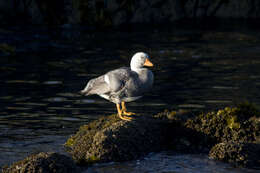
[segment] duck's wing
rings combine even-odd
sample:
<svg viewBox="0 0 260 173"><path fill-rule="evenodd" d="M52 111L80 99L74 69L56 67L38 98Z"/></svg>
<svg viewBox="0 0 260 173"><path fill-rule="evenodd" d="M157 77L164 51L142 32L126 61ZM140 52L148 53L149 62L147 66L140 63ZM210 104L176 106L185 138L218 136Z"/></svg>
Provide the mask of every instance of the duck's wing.
<svg viewBox="0 0 260 173"><path fill-rule="evenodd" d="M133 75L130 68L124 67L108 72L107 75L106 73L104 78L106 83L109 85L111 92L115 93L125 88L127 82L132 79Z"/></svg>
<svg viewBox="0 0 260 173"><path fill-rule="evenodd" d="M124 67L117 69L109 72L97 78L91 79L88 83L86 87L81 92L82 94L87 95L96 94L100 95L104 94L115 93L119 91L124 88L126 83L129 79L132 74L130 68Z"/></svg>
<svg viewBox="0 0 260 173"><path fill-rule="evenodd" d="M115 100L119 100L127 102L133 101L138 99L142 97L142 92L140 86L139 78L137 73L132 71L130 68L120 68L120 69L113 71L110 73L106 75L108 75L111 89L110 98Z"/></svg>
<svg viewBox="0 0 260 173"><path fill-rule="evenodd" d="M110 92L110 88L108 84L105 81L105 75L102 75L102 76L89 80L89 81L84 89L80 91L82 95L83 93L84 95L88 96L86 95L98 94L98 95Z"/></svg>

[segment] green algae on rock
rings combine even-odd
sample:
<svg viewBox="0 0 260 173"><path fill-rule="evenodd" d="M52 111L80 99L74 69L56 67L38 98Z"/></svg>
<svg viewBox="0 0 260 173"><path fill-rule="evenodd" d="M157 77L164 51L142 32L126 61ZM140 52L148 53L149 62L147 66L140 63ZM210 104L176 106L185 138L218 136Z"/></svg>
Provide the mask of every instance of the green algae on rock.
<svg viewBox="0 0 260 173"><path fill-rule="evenodd" d="M258 146L260 125L259 116L259 112L255 107L250 104L240 104L239 106L231 108L229 107L213 112L205 113L185 112L165 111L151 117L145 116L136 117L133 121L122 121L115 114L110 116L100 118L86 125L81 126L78 132L67 140L65 146L71 154L73 159L79 164L86 165L99 162L122 161L136 159L149 153L169 149L183 153L188 153L209 152L214 153L212 147L218 143L224 143L233 142L240 147L252 145L246 143L254 143ZM251 165L256 163L249 157L245 157L244 163L249 163L244 165ZM227 147L227 153L232 152L232 148ZM241 154L247 154L246 150L242 150ZM218 159L218 154L213 158ZM216 149L215 153L219 152ZM247 145L241 145L245 143ZM224 157L223 161L226 161ZM241 164L239 161L237 164Z"/></svg>
<svg viewBox="0 0 260 173"><path fill-rule="evenodd" d="M86 125L81 126L78 132L74 135L69 138L65 145L75 161L79 164L83 165L87 165L93 163L99 162L120 161L130 160L139 158L139 157L154 151L159 151L163 149L166 143L167 122L158 119L146 117L137 117L132 121L126 121L120 120L115 114L110 116L101 118L90 123Z"/></svg>
<svg viewBox="0 0 260 173"><path fill-rule="evenodd" d="M252 143L245 143L230 141L232 142L225 142L217 144L213 147L212 148L209 154L210 157L217 160L228 162L234 165L235 166L242 166L251 168L260 169L260 144Z"/></svg>
<svg viewBox="0 0 260 173"><path fill-rule="evenodd" d="M255 167L260 168L259 164L260 138L260 114L256 107L251 104L247 103L243 103L235 107L227 107L223 109L216 111L206 113L202 113L194 118L188 119L185 124L185 127L193 131L197 132L201 134L201 138L200 139L205 141L204 144L208 145L211 149L209 154L213 159L229 162L236 166L251 167Z"/></svg>
<svg viewBox="0 0 260 173"><path fill-rule="evenodd" d="M182 113L170 111L165 111L156 115L156 117L163 119L168 119L172 121L172 136L171 144L171 148L178 152L206 152L210 151L210 156L214 159L232 163L236 166L255 167L259 167L259 163L257 161L258 157L255 157L253 150L249 149L250 146L253 147L255 152L258 153L260 142L260 114L254 105L247 103L243 103L235 107L228 107L216 111L205 113L199 113L199 114L190 112Z"/></svg>
<svg viewBox="0 0 260 173"><path fill-rule="evenodd" d="M67 156L56 153L50 152L46 153L42 152L38 154L34 154L29 156L23 160L16 162L9 167L4 167L2 171L4 173L28 173L32 172L47 173L54 173L52 172L61 173L75 173L80 172L80 170L73 161L72 159Z"/></svg>
<svg viewBox="0 0 260 173"><path fill-rule="evenodd" d="M259 124L257 120L260 115L259 111L252 105L247 103L244 103L232 108L231 107L227 107L216 112L203 113L193 119L189 119L186 123L185 126L199 132L203 133L209 137L214 139L212 145L219 142L230 141L230 140L244 142L251 142L256 140L260 133L259 130Z"/></svg>

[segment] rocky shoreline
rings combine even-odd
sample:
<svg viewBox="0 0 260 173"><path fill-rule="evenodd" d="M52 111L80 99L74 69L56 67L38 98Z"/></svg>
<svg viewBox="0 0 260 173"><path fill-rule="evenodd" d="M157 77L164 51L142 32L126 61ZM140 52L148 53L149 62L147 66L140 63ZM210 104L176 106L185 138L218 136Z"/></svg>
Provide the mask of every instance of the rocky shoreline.
<svg viewBox="0 0 260 173"><path fill-rule="evenodd" d="M9 167L3 167L3 173L12 172L33 172L37 171L44 172L80 172L81 169L94 163L116 161L118 162L123 161L137 159L144 156L149 153L166 150L172 150L181 153L208 153L210 158L230 163L237 167L245 167L255 169L260 169L260 112L251 104L245 103L232 108L230 107L216 111L205 113L201 113L166 111L153 116L136 116L134 120L130 122L121 120L115 115L105 116L86 125L81 126L78 132L67 140L65 146L72 158L55 153L40 153L36 155L32 155L21 161L15 163Z"/></svg>
<svg viewBox="0 0 260 173"><path fill-rule="evenodd" d="M16 1L2 0L0 3L0 24L21 24L50 25L78 24L96 26L118 26L124 24L131 24L142 23L159 24L179 21L183 21L187 19L196 21L200 20L211 19L209 21L216 19L241 19L245 21L255 20L257 21L260 17L259 9L260 5L260 1L252 0L188 0L184 1L174 0L152 0L148 1L144 0L108 0L59 0L54 2L50 1L42 1L32 0Z"/></svg>

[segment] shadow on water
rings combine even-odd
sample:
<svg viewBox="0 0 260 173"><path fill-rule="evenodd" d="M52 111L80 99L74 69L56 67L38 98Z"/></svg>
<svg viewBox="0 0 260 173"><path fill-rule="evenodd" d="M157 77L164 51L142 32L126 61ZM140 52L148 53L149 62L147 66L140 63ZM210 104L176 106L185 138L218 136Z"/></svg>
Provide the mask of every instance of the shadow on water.
<svg viewBox="0 0 260 173"><path fill-rule="evenodd" d="M0 43L0 89L0 166L23 158L29 153L40 151L52 151L64 152L61 146L71 134L75 132L79 126L104 115L108 115L117 111L115 105L96 96L82 97L78 93L86 84L89 79L96 77L110 70L123 66L129 66L130 57L137 51L147 51L156 67L152 69L155 75L154 89L140 100L128 104L129 110L145 115L155 114L166 109L189 109L204 110L221 108L227 105L232 105L245 100L254 102L257 106L260 102L259 90L260 84L260 59L259 34L252 31L242 31L238 32L228 31L192 31L186 30L135 32L131 33L115 32L114 35L101 32L82 32L79 39L71 40L53 37L49 32L22 31L14 29L10 30L1 30Z"/></svg>

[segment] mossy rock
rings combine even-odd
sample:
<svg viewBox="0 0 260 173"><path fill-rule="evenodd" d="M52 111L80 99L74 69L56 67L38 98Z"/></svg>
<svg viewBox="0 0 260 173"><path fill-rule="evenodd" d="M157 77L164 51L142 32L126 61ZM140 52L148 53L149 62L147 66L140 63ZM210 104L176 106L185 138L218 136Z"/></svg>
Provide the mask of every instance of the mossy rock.
<svg viewBox="0 0 260 173"><path fill-rule="evenodd" d="M240 166L252 168L256 169L260 169L260 144L252 143L247 143L235 142L231 141L233 142L225 142L217 144L213 147L212 148L209 154L210 157L214 159L222 161L231 163L235 166Z"/></svg>
<svg viewBox="0 0 260 173"><path fill-rule="evenodd" d="M98 162L123 161L136 159L150 152L161 151L167 149L172 149L178 152L196 153L204 152L208 153L213 146L218 143L232 141L238 143L251 143L260 144L260 137L259 133L260 125L260 118L258 110L253 106L249 104L242 104L234 108L229 107L213 112L198 114L194 112L185 112L165 111L153 116L136 116L133 121L124 121L118 118L116 114L109 116L103 117L88 124L80 127L79 131L68 139L65 145L68 150L71 154L73 159L79 164L86 165Z"/></svg>
<svg viewBox="0 0 260 173"><path fill-rule="evenodd" d="M259 130L260 130L259 120L260 114L258 110L252 105L247 103L244 103L232 108L231 107L227 107L216 112L202 113L198 116L192 119L190 119L185 123L185 127L192 129L205 135L214 140L212 141L212 145L221 142L229 141L250 142L256 141L260 134Z"/></svg>
<svg viewBox="0 0 260 173"><path fill-rule="evenodd" d="M67 156L56 153L50 152L46 153L42 152L38 154L34 154L28 157L21 161L16 162L9 167L4 167L2 171L4 173L37 173L35 172L44 173L75 173L80 172L80 170L76 165L72 159Z"/></svg>
<svg viewBox="0 0 260 173"><path fill-rule="evenodd" d="M136 159L150 152L155 151L159 151L163 149L166 143L167 137L166 137L168 125L166 121L161 120L153 118L139 116L132 121L126 121L119 119L117 115L110 115L112 116L103 117L88 124L80 127L79 131L68 139L65 145L68 150L71 154L73 158L78 164L87 165L93 163L99 162L122 161Z"/></svg>

